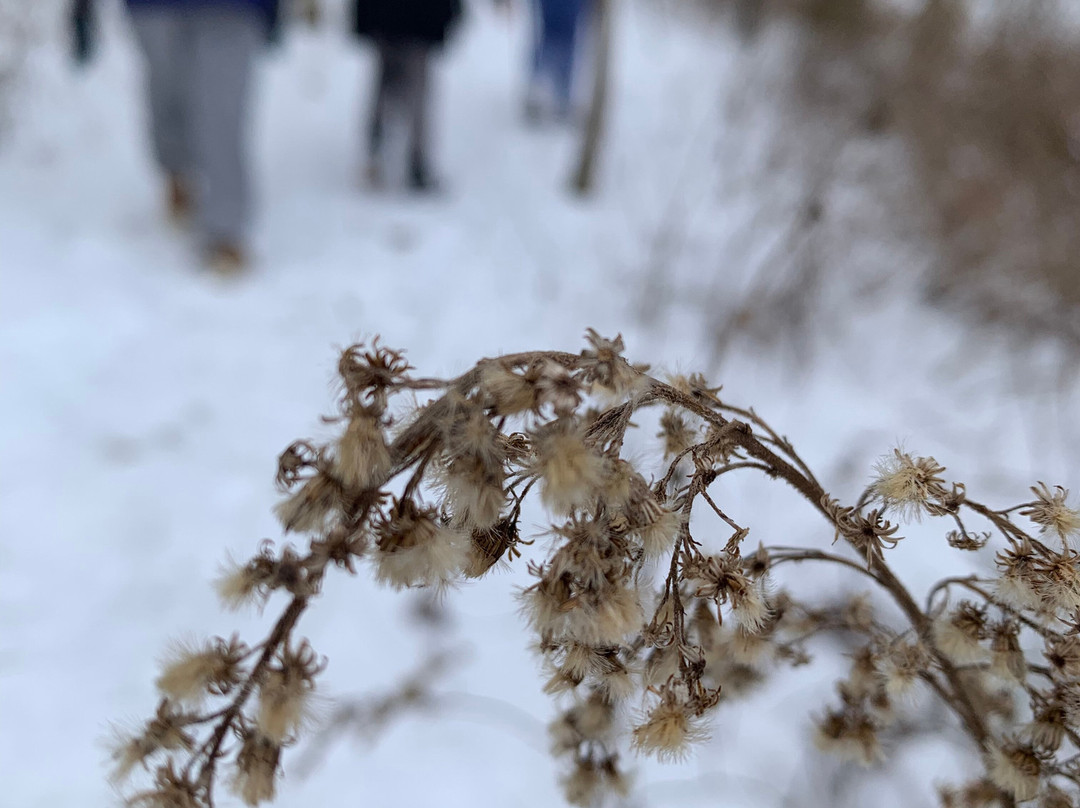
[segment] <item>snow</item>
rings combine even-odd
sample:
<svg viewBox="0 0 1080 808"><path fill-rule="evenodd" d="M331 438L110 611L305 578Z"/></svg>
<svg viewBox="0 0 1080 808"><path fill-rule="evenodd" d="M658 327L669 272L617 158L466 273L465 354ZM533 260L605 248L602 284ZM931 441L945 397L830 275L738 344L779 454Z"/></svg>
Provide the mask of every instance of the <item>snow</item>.
<svg viewBox="0 0 1080 808"><path fill-rule="evenodd" d="M137 59L119 8L107 4L102 58L83 74L69 69L55 0L38 7L39 35L11 104L18 112L0 144L0 444L0 762L3 806L98 808L118 801L104 777L111 721L137 721L154 709L155 662L172 637L238 631L255 640L275 612L242 617L222 613L208 585L227 553L244 558L262 537L281 537L271 514L275 455L296 437L327 435L317 416L330 410L335 348L379 334L426 375L454 375L482 356L535 348L578 350L585 327L625 335L629 357L679 371L711 366L705 327L751 284L739 265L723 267L723 246L738 236L739 205L719 194L712 150L718 110L741 58L727 31L696 28L668 6L634 2L620 8L613 118L599 196L583 202L564 193L576 140L558 129L527 130L518 116L527 19L478 4L440 69L439 162L450 188L444 197L422 201L359 189L359 128L372 63L340 30L341 8L316 32L294 30L261 68L254 129L261 210L255 237L256 272L226 283L198 271L187 237L166 225L142 130ZM1035 480L1076 480L1078 435L1067 419L1075 391L1040 370L1060 360L1049 347L1014 358L1008 343L977 335L912 299L914 284L901 279L876 298L855 298L839 283L829 290L842 315L822 314L809 365L796 369L772 351L737 345L712 372L732 401L752 405L792 440L840 497L856 492L873 460L899 440L942 461L988 499L1018 502ZM470 653L444 686L511 702L534 718L509 732L505 714L478 710L414 716L396 723L370 748L339 744L308 779L286 776L278 805L558 805L561 799L541 726L550 714L512 597L521 570L469 587L450 599L455 628ZM714 744L682 767L640 769L641 804L760 806L798 798L820 761L803 743L808 718L828 691L827 662L814 677L783 675L777 692L721 714ZM385 688L443 641L406 624L401 596L377 588L366 570L357 579L335 578L301 628L330 660L323 697L356 696ZM724 492L761 540L813 541L788 490L749 480ZM639 317L654 234L672 203L693 214L677 264L651 289L671 304L646 324ZM911 581L924 582L957 554L915 535L896 550L897 565ZM904 760L925 799L931 770L949 776L937 745ZM759 133L724 131L723 139L752 141ZM822 587L847 583L824 575Z"/></svg>

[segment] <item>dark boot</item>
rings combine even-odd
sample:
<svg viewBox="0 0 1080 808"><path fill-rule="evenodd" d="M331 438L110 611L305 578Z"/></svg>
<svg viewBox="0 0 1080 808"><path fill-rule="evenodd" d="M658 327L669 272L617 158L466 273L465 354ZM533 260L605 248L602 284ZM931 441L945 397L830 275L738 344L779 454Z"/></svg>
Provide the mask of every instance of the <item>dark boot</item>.
<svg viewBox="0 0 1080 808"><path fill-rule="evenodd" d="M408 184L409 190L420 193L438 193L441 189L441 183L432 173L424 160L414 157L410 163L408 178Z"/></svg>

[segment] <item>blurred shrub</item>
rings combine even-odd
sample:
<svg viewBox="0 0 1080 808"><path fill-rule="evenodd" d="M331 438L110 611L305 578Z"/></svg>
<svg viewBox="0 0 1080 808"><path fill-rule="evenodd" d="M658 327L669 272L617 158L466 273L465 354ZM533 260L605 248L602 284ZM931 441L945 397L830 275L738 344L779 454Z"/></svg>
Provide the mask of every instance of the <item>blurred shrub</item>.
<svg viewBox="0 0 1080 808"><path fill-rule="evenodd" d="M761 208L760 243L746 252L764 256L759 280L745 297L748 303L714 325L719 347L735 333L773 341L785 335L778 322L804 327L822 301L819 288L833 277L863 288L923 265L929 270L919 279L927 299L965 310L978 324L1008 326L1010 335L1039 339L1050 336L1080 350L1080 7L1065 0L1020 3L992 0L702 0L709 12L728 11L744 43L733 97L722 123L726 171L732 162L753 163L755 204ZM755 141L765 141L765 157L754 156ZM783 246L772 250L759 249L776 237Z"/></svg>

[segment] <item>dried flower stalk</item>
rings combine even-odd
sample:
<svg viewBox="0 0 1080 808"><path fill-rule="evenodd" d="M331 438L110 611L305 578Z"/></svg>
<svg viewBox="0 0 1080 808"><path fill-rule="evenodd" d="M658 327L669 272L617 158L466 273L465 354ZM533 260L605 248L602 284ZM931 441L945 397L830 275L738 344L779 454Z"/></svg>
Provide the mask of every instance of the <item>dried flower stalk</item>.
<svg viewBox="0 0 1080 808"><path fill-rule="evenodd" d="M847 506L830 497L791 445L752 410L730 406L698 375L663 382L622 358L622 339L607 340L590 330L583 353L531 352L483 360L467 373L448 381L414 378L402 354L376 343L347 349L339 362L341 435L328 446L297 442L280 455L277 479L286 497L276 510L286 531L303 539L301 546L263 544L253 558L227 572L219 586L226 605L263 604L277 590L290 598L267 637L249 648L236 637L177 648L157 682L164 698L145 729L116 746L117 777L124 778L141 766L153 772L152 785L128 798L129 805L212 807L222 780L249 806L273 800L283 752L305 732L310 697L325 663L295 631L332 566L354 575L366 559L376 579L399 588L446 588L522 557L519 521L526 498L540 499L552 515L550 554L526 562L534 581L520 596L560 710L551 725L552 751L567 761L564 790L570 803L588 805L629 788L620 755L631 749L664 760L682 758L707 736L714 711L763 680L776 665L805 666L813 637L837 632L853 643L850 675L837 684L838 703L819 712L816 742L822 749L868 765L887 759L908 695L922 684L943 706L986 767L974 781L941 791L946 806L1074 799L1080 783L1080 573L1070 541L1080 523L1064 489L1038 484L1032 500L999 511L973 501L937 461L898 450L882 461L860 501ZM745 529L716 500L718 478L748 470L785 482L822 514L835 547L749 546ZM921 604L892 571L886 559L905 520L944 519L943 545L975 553L997 537L997 577L944 577ZM839 565L893 601L907 620L903 626L883 623L866 597L822 606L775 585L776 569L790 563ZM627 430L655 408L664 452L655 468L622 456ZM390 402L402 395L426 399L400 424L390 416ZM1012 515L1028 516L1039 530L1033 536ZM982 533L967 528L967 519L981 521Z"/></svg>

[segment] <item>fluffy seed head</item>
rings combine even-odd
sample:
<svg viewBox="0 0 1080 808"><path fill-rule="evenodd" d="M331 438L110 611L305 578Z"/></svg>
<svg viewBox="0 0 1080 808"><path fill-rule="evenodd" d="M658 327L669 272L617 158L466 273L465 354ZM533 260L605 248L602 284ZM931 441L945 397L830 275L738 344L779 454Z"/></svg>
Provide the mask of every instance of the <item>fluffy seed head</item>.
<svg viewBox="0 0 1080 808"><path fill-rule="evenodd" d="M239 682L239 666L248 649L236 638L228 642L220 638L202 644L178 643L172 650L169 661L165 664L156 684L164 696L178 702L184 702L196 706L209 694L222 695Z"/></svg>
<svg viewBox="0 0 1080 808"><path fill-rule="evenodd" d="M650 755L664 762L683 760L688 756L694 744L707 740L708 734L701 725L700 719L692 716L686 706L672 697L666 695L633 730L632 741L634 747L638 752Z"/></svg>
<svg viewBox="0 0 1080 808"><path fill-rule="evenodd" d="M875 620L875 612L873 603L867 593L858 593L846 599L843 606L841 616L845 624L854 630L864 632L873 628Z"/></svg>
<svg viewBox="0 0 1080 808"><path fill-rule="evenodd" d="M732 614L743 631L753 634L761 632L768 623L771 617L771 612L765 592L765 583L762 579L740 592L733 593L731 597Z"/></svg>
<svg viewBox="0 0 1080 808"><path fill-rule="evenodd" d="M594 501L603 481L604 464L602 458L585 444L581 430L557 421L552 428L544 430L536 439L537 471L542 480L541 497L545 505L556 513L570 514L577 508L586 508Z"/></svg>
<svg viewBox="0 0 1080 808"><path fill-rule="evenodd" d="M982 661L986 656L986 649L979 643L985 636L985 611L968 602L963 602L950 614L944 614L935 620L933 626L933 635L938 648L958 664L969 664Z"/></svg>
<svg viewBox="0 0 1080 808"><path fill-rule="evenodd" d="M604 646L621 644L628 636L642 628L643 613L636 591L627 586L610 586L588 601L578 601L566 614L565 629L567 638L586 644Z"/></svg>
<svg viewBox="0 0 1080 808"><path fill-rule="evenodd" d="M966 784L961 788L944 787L939 789L942 808L998 808L1001 804L1001 794L999 788L989 780L979 779Z"/></svg>
<svg viewBox="0 0 1080 808"><path fill-rule="evenodd" d="M443 527L433 510L421 507L411 500L396 500L390 511L375 525L376 543L376 574L379 579L398 588L417 586L444 586L457 579L469 562L470 542L462 532Z"/></svg>
<svg viewBox="0 0 1080 808"><path fill-rule="evenodd" d="M1042 577L1036 584L1036 588L1041 595L1044 607L1050 610L1060 610L1071 613L1080 608L1080 569L1078 569L1078 558L1069 550L1045 561L1042 568Z"/></svg>
<svg viewBox="0 0 1080 808"><path fill-rule="evenodd" d="M520 553L514 548L519 539L517 524L513 519L505 519L486 529L474 528L471 533L467 561L463 573L470 578L478 578L485 574L506 555L510 558Z"/></svg>
<svg viewBox="0 0 1080 808"><path fill-rule="evenodd" d="M1040 704L1034 713L1032 721L1025 725L1023 735L1035 748L1049 752L1056 751L1064 741L1069 722L1068 711L1063 703L1056 699L1050 699Z"/></svg>
<svg viewBox="0 0 1080 808"><path fill-rule="evenodd" d="M490 407L496 415L503 416L515 414L535 409L536 404L536 394L533 384L517 373L497 363L489 362L483 367L479 386L486 396Z"/></svg>
<svg viewBox="0 0 1080 808"><path fill-rule="evenodd" d="M504 486L505 474L501 463L486 462L477 455L465 455L450 462L441 478L442 486L445 491L445 508L453 517L453 525L471 529L489 529L499 521L505 501Z"/></svg>
<svg viewBox="0 0 1080 808"><path fill-rule="evenodd" d="M260 734L268 740L280 745L294 738L310 714L311 700L315 677L324 667L325 661L320 662L305 640L296 649L286 646L279 651L278 664L267 671L259 688L259 705L255 723Z"/></svg>
<svg viewBox="0 0 1080 808"><path fill-rule="evenodd" d="M1039 808L1074 808L1075 804L1075 800L1068 793L1054 785L1051 785L1044 789Z"/></svg>
<svg viewBox="0 0 1080 808"><path fill-rule="evenodd" d="M245 606L255 604L261 605L269 595L270 587L276 575L277 563L271 552L269 545L264 545L260 552L246 563L241 564L229 559L222 568L221 573L215 583L215 588L223 605L230 610L237 610Z"/></svg>
<svg viewBox="0 0 1080 808"><path fill-rule="evenodd" d="M288 677L283 671L270 671L260 689L260 701L257 722L260 729L266 736L281 743L292 736L302 725L306 717L306 710L309 688L303 681L295 677Z"/></svg>
<svg viewBox="0 0 1080 808"><path fill-rule="evenodd" d="M582 378L598 391L614 397L623 397L631 394L645 383L641 370L646 367L632 368L621 355L625 346L620 334L613 339L608 339L601 336L590 327L585 334L590 347L582 351L583 369Z"/></svg>
<svg viewBox="0 0 1080 808"><path fill-rule="evenodd" d="M996 563L1001 573L995 584L997 596L1016 609L1038 611L1043 608L1043 602L1035 583L1041 580L1041 561L1029 540L1025 539L1011 545L996 555Z"/></svg>
<svg viewBox="0 0 1080 808"><path fill-rule="evenodd" d="M1019 642L1018 627L1014 621L1004 621L991 626L991 673L1002 679L1006 679L1020 683L1025 681L1027 674L1027 663Z"/></svg>
<svg viewBox="0 0 1080 808"><path fill-rule="evenodd" d="M579 759L575 760L571 773L563 777L561 783L566 801L571 805L589 808L597 803L601 795L602 786L600 772L591 759Z"/></svg>
<svg viewBox="0 0 1080 808"><path fill-rule="evenodd" d="M552 360L546 360L530 368L526 376L533 383L536 397L535 410L539 410L546 405L550 405L556 415L563 417L571 415L581 403L581 383L563 366Z"/></svg>
<svg viewBox="0 0 1080 808"><path fill-rule="evenodd" d="M751 632L739 625L731 634L728 648L733 659L737 662L744 665L756 665L766 660L773 654L775 647L771 639L767 634Z"/></svg>
<svg viewBox="0 0 1080 808"><path fill-rule="evenodd" d="M276 795L276 779L280 765L281 745L255 731L244 732L242 745L236 759L236 770L232 785L233 790L247 806L255 806L263 802L272 801Z"/></svg>
<svg viewBox="0 0 1080 808"><path fill-rule="evenodd" d="M871 718L863 712L855 710L837 710L827 713L816 725L815 744L822 751L865 766L870 766L880 761L883 757L877 727Z"/></svg>
<svg viewBox="0 0 1080 808"><path fill-rule="evenodd" d="M902 642L894 644L882 658L880 667L886 690L892 697L909 694L919 679L920 673L929 666L929 654L920 643Z"/></svg>
<svg viewBox="0 0 1080 808"><path fill-rule="evenodd" d="M154 718L147 723L140 734L118 737L112 751L114 766L111 776L112 782L123 782L137 765L145 765L148 759L159 752L189 750L194 747L194 740L190 734L185 731L180 716L174 713L167 702L162 701L157 710Z"/></svg>
<svg viewBox="0 0 1080 808"><path fill-rule="evenodd" d="M1031 746L1012 741L992 749L988 765L988 775L997 786L1010 793L1019 801L1031 800L1038 794L1043 766L1043 760Z"/></svg>
<svg viewBox="0 0 1080 808"><path fill-rule="evenodd" d="M644 684L649 687L660 687L678 674L680 665L680 655L677 648L673 644L653 649L650 653L642 673L642 679Z"/></svg>
<svg viewBox="0 0 1080 808"><path fill-rule="evenodd" d="M183 774L176 771L173 762L170 761L156 770L154 781L154 788L137 793L126 800L126 805L130 808L203 808L205 802L200 798L198 785Z"/></svg>
<svg viewBox="0 0 1080 808"><path fill-rule="evenodd" d="M615 711L613 704L593 692L586 698L574 704L560 714L548 727L554 754L559 754L578 749L583 742L604 742L609 739L614 727Z"/></svg>
<svg viewBox="0 0 1080 808"><path fill-rule="evenodd" d="M635 534L641 539L642 548L646 558L657 558L667 556L672 550L676 541L684 528L685 520L682 514L665 509L661 507L655 514L651 522L636 530Z"/></svg>
<svg viewBox="0 0 1080 808"><path fill-rule="evenodd" d="M1049 664L1050 672L1056 677L1066 679L1073 679L1080 678L1080 638L1074 635L1051 638L1047 642L1044 654Z"/></svg>
<svg viewBox="0 0 1080 808"><path fill-rule="evenodd" d="M879 656L871 646L862 646L851 655L852 663L850 672L845 685L846 692L859 701L878 691L881 679L878 669L879 663Z"/></svg>
<svg viewBox="0 0 1080 808"><path fill-rule="evenodd" d="M391 459L381 425L376 418L362 410L350 418L347 427L339 440L334 468L345 487L353 489L364 489L381 485L388 474L391 466Z"/></svg>
<svg viewBox="0 0 1080 808"><path fill-rule="evenodd" d="M595 678L595 686L601 697L612 703L620 702L630 698L638 691L639 686L632 674L625 667L613 671L602 673Z"/></svg>
<svg viewBox="0 0 1080 808"><path fill-rule="evenodd" d="M1044 604L1042 598L1032 584L1030 579L1009 573L1007 573L996 579L994 588L997 596L1006 604L1020 610L1043 611Z"/></svg>
<svg viewBox="0 0 1080 808"><path fill-rule="evenodd" d="M325 528L329 518L341 507L342 495L339 483L327 475L320 473L306 481L295 493L275 507L275 512L285 531L308 532L318 532Z"/></svg>
<svg viewBox="0 0 1080 808"><path fill-rule="evenodd" d="M892 455L881 458L875 466L877 475L871 486L876 496L884 502L886 507L897 512L905 518L918 518L930 501L948 496L940 474L946 470L931 457L914 457L896 448Z"/></svg>
<svg viewBox="0 0 1080 808"><path fill-rule="evenodd" d="M660 416L660 431L657 436L664 440L664 458L673 458L684 452L699 441L698 431L687 423L686 417L679 411L674 409L668 409Z"/></svg>
<svg viewBox="0 0 1080 808"><path fill-rule="evenodd" d="M562 658L561 669L579 682L591 677L601 687L603 679L629 673L627 667L619 657L619 648L615 646L595 647L571 641L558 648Z"/></svg>
<svg viewBox="0 0 1080 808"><path fill-rule="evenodd" d="M1051 532L1057 535L1063 542L1069 537L1080 532L1080 511L1067 505L1069 491L1057 485L1052 490L1044 483L1040 482L1031 489L1037 499L1027 507L1020 511L1021 515L1026 516L1040 526L1042 533Z"/></svg>

